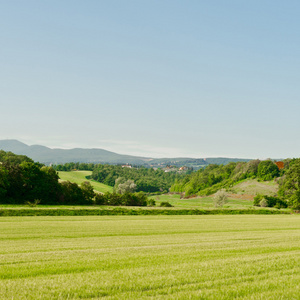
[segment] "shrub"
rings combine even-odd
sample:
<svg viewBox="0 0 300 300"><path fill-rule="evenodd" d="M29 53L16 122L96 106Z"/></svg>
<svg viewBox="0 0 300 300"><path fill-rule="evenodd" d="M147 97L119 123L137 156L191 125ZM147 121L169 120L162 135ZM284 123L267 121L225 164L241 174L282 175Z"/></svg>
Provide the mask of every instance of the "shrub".
<svg viewBox="0 0 300 300"><path fill-rule="evenodd" d="M147 200L147 206L155 206L156 204L155 200L152 198L151 198Z"/></svg>
<svg viewBox="0 0 300 300"><path fill-rule="evenodd" d="M42 201L40 199L36 199L32 201L27 201L26 204L31 207L35 207Z"/></svg>
<svg viewBox="0 0 300 300"><path fill-rule="evenodd" d="M62 193L60 197L60 204L69 205L87 205L92 204L92 201L86 199L82 190L78 185L78 184L70 182L71 181L65 181L61 183L61 187Z"/></svg>
<svg viewBox="0 0 300 300"><path fill-rule="evenodd" d="M173 205L172 205L168 202L161 202L160 205L160 207L173 207Z"/></svg>
<svg viewBox="0 0 300 300"><path fill-rule="evenodd" d="M254 198L254 204L253 202L254 206L260 206L260 201L265 197L263 195L259 194L257 194Z"/></svg>
<svg viewBox="0 0 300 300"><path fill-rule="evenodd" d="M95 204L98 205L105 205L105 198L104 194L98 193L95 195Z"/></svg>
<svg viewBox="0 0 300 300"><path fill-rule="evenodd" d="M254 206L267 207L274 207L279 209L282 208L287 208L288 206L287 202L286 201L274 196L262 195L258 194L260 195L255 196L254 199Z"/></svg>
<svg viewBox="0 0 300 300"><path fill-rule="evenodd" d="M268 207L268 201L264 198L259 202L259 206L262 207Z"/></svg>
<svg viewBox="0 0 300 300"><path fill-rule="evenodd" d="M127 193L123 195L122 196L122 205L129 206L146 206L147 204L147 197L143 192L140 192L136 193Z"/></svg>
<svg viewBox="0 0 300 300"><path fill-rule="evenodd" d="M273 207L280 208L286 208L288 207L288 203L284 200L280 199L278 199L275 206Z"/></svg>
<svg viewBox="0 0 300 300"><path fill-rule="evenodd" d="M146 195L142 192L134 193L127 193L123 194L111 193L108 192L104 194L96 194L95 199L95 204L98 205L122 206L145 206L148 204L148 200ZM155 201L154 204L155 206Z"/></svg>
<svg viewBox="0 0 300 300"><path fill-rule="evenodd" d="M228 202L228 197L227 193L225 189L222 189L220 190L215 194L214 199L214 206L217 207L223 207L224 204Z"/></svg>

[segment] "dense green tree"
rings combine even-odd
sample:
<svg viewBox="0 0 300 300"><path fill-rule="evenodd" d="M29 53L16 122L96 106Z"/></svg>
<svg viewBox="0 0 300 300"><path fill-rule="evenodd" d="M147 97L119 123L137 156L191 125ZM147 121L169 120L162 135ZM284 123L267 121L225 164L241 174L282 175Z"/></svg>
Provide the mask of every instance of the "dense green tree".
<svg viewBox="0 0 300 300"><path fill-rule="evenodd" d="M84 197L87 202L91 202L93 199L95 195L94 189L93 188L90 182L88 181L86 181L82 183L81 186L80 186Z"/></svg>
<svg viewBox="0 0 300 300"><path fill-rule="evenodd" d="M36 199L40 199L42 198L45 191L43 184L43 177L42 172L37 164L36 164L32 162L22 162L20 165L22 177L23 187L22 195L24 199L24 200L28 200L30 201Z"/></svg>
<svg viewBox="0 0 300 300"><path fill-rule="evenodd" d="M280 174L279 170L277 166L273 161L269 160L264 160L266 161L261 161L258 166L257 174L258 178L264 181L271 180L274 178L279 176Z"/></svg>
<svg viewBox="0 0 300 300"><path fill-rule="evenodd" d="M43 166L40 170L41 170L41 178L40 185L41 183L42 196L40 197L41 201L41 204L52 204L57 203L57 202L61 193L61 187L59 183L59 177L57 172L51 167L47 166Z"/></svg>
<svg viewBox="0 0 300 300"><path fill-rule="evenodd" d="M5 165L18 165L23 162L29 162L33 163L33 160L28 157L24 155L17 155L11 152L6 152L2 150L0 150L0 162L1 162Z"/></svg>
<svg viewBox="0 0 300 300"><path fill-rule="evenodd" d="M23 204L28 202L32 203L49 204L91 204L94 196L94 193L90 183L84 183L81 188L76 184L68 182L59 183L59 177L57 172L51 167L42 165L34 162L26 156L18 155L0 150L0 203L8 203ZM70 163L68 168L74 168L77 164Z"/></svg>
<svg viewBox="0 0 300 300"><path fill-rule="evenodd" d="M286 172L280 187L279 194L280 196L289 200L289 205L296 209L300 209L300 159L295 159L289 162L289 168Z"/></svg>
<svg viewBox="0 0 300 300"><path fill-rule="evenodd" d="M9 188L9 180L8 176L9 174L7 169L1 164L0 165L0 199L4 199L6 197L7 191Z"/></svg>
<svg viewBox="0 0 300 300"><path fill-rule="evenodd" d="M65 181L61 183L62 192L60 196L60 204L71 205L83 205L90 204L90 202L85 199L82 189L78 186L78 184L70 182L71 181Z"/></svg>
<svg viewBox="0 0 300 300"><path fill-rule="evenodd" d="M19 165L7 165L5 166L8 172L9 188L6 194L6 198L2 200L6 202L17 203L25 203L22 199L23 191L23 182L21 169Z"/></svg>

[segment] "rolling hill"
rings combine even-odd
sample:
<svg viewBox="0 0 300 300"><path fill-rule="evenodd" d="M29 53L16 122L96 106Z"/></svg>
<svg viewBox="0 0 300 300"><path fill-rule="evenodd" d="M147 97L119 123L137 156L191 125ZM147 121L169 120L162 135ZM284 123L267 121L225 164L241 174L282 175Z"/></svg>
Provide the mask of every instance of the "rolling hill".
<svg viewBox="0 0 300 300"><path fill-rule="evenodd" d="M251 159L221 158L162 158L156 159L154 158L126 155L116 153L102 149L96 148L88 149L80 148L68 149L50 148L40 145L27 145L17 140L9 139L7 140L0 140L0 149L6 151L10 151L16 154L25 155L36 161L43 163L47 165L54 164L62 164L70 162L97 163L142 165L148 167L164 167L168 165L178 166L182 166L184 165L198 169L211 163L220 164L226 164L233 161L235 162L240 161L248 161Z"/></svg>

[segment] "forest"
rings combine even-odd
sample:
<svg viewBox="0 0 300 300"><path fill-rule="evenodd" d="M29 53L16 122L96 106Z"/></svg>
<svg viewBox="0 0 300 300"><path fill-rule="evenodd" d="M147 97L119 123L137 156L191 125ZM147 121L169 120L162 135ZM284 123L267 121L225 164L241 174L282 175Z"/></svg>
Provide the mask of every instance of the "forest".
<svg viewBox="0 0 300 300"><path fill-rule="evenodd" d="M38 204L49 205L87 205L98 204L121 205L144 206L148 204L148 198L142 193L125 193L124 195L106 194L105 197L94 192L90 182L86 181L79 185L69 181L64 181L60 182L58 174L54 168L37 163L26 156L22 155L18 155L0 150L0 204L26 204L33 206Z"/></svg>

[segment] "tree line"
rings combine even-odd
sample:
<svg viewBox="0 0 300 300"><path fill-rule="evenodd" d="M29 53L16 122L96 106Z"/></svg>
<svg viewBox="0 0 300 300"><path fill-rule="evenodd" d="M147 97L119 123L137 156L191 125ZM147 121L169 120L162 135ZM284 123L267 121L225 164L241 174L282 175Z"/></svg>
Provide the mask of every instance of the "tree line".
<svg viewBox="0 0 300 300"><path fill-rule="evenodd" d="M142 167L131 168L123 167L119 165L109 165L107 164L103 165L95 165L94 169L92 173L92 178L97 181L108 185L114 187L118 178L122 178L125 180L132 180L136 186L136 192L142 191L148 193L166 193L175 181L180 179L184 177L184 174L179 174L175 172L165 172L165 170Z"/></svg>
<svg viewBox="0 0 300 300"><path fill-rule="evenodd" d="M79 186L75 183L67 182L59 182L59 178L58 174L53 168L36 162L24 155L18 155L0 150L0 197L1 203L23 204L26 203L38 203L50 205L55 204L91 204L92 199L94 196L93 189L88 182Z"/></svg>
<svg viewBox="0 0 300 300"><path fill-rule="evenodd" d="M80 185L67 181L60 182L57 171L53 168L36 162L24 155L17 155L11 152L6 152L0 149L0 204L29 204L34 205L38 204L49 205L90 205L94 204L103 205L134 205L143 206L153 203L142 193L131 193L127 192L122 195L113 194L108 193L104 195L96 194L88 181L84 182Z"/></svg>

